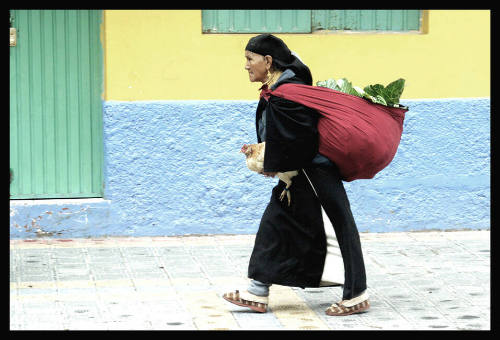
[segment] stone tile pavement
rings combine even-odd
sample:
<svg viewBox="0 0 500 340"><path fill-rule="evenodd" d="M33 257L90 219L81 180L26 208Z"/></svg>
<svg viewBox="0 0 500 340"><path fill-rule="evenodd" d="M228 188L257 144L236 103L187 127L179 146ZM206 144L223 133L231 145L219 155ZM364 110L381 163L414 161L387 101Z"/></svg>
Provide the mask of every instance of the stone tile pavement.
<svg viewBox="0 0 500 340"><path fill-rule="evenodd" d="M246 287L246 270L255 235L213 235L207 236L69 239L56 239L10 240L10 330L17 330L490 330L490 231L478 231L439 231L360 234L366 266L371 309L364 313L342 317L329 317L323 312L332 303L340 300L342 291L340 287L302 289L275 285L271 287L269 313L261 314L230 304L220 297L225 291Z"/></svg>

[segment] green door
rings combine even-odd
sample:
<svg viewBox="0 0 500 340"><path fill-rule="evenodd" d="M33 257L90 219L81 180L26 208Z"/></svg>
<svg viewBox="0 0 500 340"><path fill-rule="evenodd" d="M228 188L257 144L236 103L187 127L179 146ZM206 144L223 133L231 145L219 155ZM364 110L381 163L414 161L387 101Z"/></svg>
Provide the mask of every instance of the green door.
<svg viewBox="0 0 500 340"><path fill-rule="evenodd" d="M11 199L103 197L103 176L102 172L103 158L102 125L103 55L100 39L100 28L102 20L102 10L11 10L11 27L16 28L16 44L10 48L10 166L12 177L10 187Z"/></svg>

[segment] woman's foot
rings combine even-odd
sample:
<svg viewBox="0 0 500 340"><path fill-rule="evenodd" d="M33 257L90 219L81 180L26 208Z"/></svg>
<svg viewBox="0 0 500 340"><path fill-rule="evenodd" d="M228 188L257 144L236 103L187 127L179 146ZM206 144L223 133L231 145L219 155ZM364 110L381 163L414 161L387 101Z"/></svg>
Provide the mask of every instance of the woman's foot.
<svg viewBox="0 0 500 340"><path fill-rule="evenodd" d="M359 296L349 300L342 300L341 302L332 304L325 312L327 315L334 316L343 316L358 313L365 311L370 308L370 304L368 298L368 294L365 292Z"/></svg>
<svg viewBox="0 0 500 340"><path fill-rule="evenodd" d="M259 296L252 294L247 291L241 292L241 293L237 290L223 294L223 298L227 301L242 307L247 307L257 312L263 313L267 312L268 300L268 296Z"/></svg>

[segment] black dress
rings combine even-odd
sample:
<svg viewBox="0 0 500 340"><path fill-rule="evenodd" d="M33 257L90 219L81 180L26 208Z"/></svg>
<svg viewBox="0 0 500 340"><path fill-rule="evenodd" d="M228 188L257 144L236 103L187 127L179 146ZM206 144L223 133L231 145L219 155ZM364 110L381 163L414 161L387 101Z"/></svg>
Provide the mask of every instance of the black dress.
<svg viewBox="0 0 500 340"><path fill-rule="evenodd" d="M248 268L248 277L265 283L299 287L319 287L324 268L326 252L326 239L321 208L323 207L333 225L344 262L345 277L343 299L349 299L359 295L366 289L366 276L358 233L338 169L335 165L318 154L318 141L317 122L319 117L316 111L294 102L271 95L268 99L260 98L256 114L256 125L258 142L264 141L261 136L265 138L266 148L264 163L264 171L269 172L299 170L299 174L292 179L291 194L291 206L286 200L280 201L279 197L285 186L281 179L273 189L270 200L262 216ZM275 87L287 82L302 83L292 73L291 77L281 77Z"/></svg>

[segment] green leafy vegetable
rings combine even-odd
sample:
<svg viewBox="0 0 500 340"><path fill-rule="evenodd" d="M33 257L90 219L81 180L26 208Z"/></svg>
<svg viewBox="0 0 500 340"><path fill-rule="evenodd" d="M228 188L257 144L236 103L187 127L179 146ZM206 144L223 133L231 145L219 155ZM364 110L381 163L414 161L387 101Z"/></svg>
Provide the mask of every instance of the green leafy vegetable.
<svg viewBox="0 0 500 340"><path fill-rule="evenodd" d="M388 84L385 88L382 84L367 85L363 90L359 87L355 86L345 78L343 78L336 80L332 78L324 81L318 81L315 85L328 88L359 97L364 98L378 104L395 107L401 107L399 100L404 89L405 80L401 78Z"/></svg>

